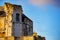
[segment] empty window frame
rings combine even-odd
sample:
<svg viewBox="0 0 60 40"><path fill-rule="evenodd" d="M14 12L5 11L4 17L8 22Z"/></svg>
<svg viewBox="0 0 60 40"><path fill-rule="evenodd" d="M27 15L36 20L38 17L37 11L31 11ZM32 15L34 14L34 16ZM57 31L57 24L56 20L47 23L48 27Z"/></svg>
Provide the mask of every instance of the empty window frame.
<svg viewBox="0 0 60 40"><path fill-rule="evenodd" d="M19 15L21 14L17 13L16 16L16 21L19 22Z"/></svg>

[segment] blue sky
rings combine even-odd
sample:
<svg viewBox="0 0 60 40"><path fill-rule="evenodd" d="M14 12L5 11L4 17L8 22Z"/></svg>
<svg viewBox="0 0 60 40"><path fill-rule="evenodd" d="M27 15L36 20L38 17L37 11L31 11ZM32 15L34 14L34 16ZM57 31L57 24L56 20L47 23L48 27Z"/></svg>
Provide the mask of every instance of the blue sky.
<svg viewBox="0 0 60 40"><path fill-rule="evenodd" d="M56 6L50 5L52 4L48 4L41 6L43 5L35 5L28 3L28 0L20 0L22 1L18 0L12 0L14 1L10 0L0 0L0 7L2 5L3 7L4 2L9 2L13 4L15 4L22 5L23 11L23 13L29 17L29 18L33 20L33 26L34 32L37 32L37 34L42 36L46 37L46 40L60 40L60 8Z"/></svg>

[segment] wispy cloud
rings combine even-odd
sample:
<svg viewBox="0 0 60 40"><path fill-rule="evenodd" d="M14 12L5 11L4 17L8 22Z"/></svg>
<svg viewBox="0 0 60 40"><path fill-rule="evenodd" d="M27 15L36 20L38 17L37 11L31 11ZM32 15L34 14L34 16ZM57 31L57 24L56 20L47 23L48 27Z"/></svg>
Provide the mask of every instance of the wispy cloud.
<svg viewBox="0 0 60 40"><path fill-rule="evenodd" d="M49 3L51 1L49 0L29 0L29 4L30 3L34 5L44 5Z"/></svg>
<svg viewBox="0 0 60 40"><path fill-rule="evenodd" d="M60 6L60 0L29 0L29 4L30 3L34 5L44 5L49 4L57 6Z"/></svg>

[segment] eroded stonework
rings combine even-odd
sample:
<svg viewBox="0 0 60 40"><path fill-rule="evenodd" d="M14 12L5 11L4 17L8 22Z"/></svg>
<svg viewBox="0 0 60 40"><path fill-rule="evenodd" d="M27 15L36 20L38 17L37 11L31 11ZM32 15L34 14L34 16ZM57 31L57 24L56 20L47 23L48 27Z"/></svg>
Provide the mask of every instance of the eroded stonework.
<svg viewBox="0 0 60 40"><path fill-rule="evenodd" d="M28 17L23 14L23 11L21 5L17 5L8 3L5 3L4 6L0 6L0 20L1 18L0 23L0 28L2 29L3 33L5 36L3 37L12 36L16 37L25 36L32 35L33 33L33 24L32 20L28 18ZM1 31L1 30L0 29L0 31ZM4 31L3 32L3 30L4 30Z"/></svg>

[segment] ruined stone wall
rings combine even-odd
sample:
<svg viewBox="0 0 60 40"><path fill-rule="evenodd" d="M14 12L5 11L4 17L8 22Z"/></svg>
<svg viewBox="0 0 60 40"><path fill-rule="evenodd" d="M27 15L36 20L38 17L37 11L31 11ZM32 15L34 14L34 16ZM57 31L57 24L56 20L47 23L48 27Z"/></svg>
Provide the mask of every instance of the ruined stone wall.
<svg viewBox="0 0 60 40"><path fill-rule="evenodd" d="M4 6L4 11L6 14L5 21L5 25L6 31L5 29L6 35L7 36L12 36L12 19L13 7L11 4L5 3Z"/></svg>

